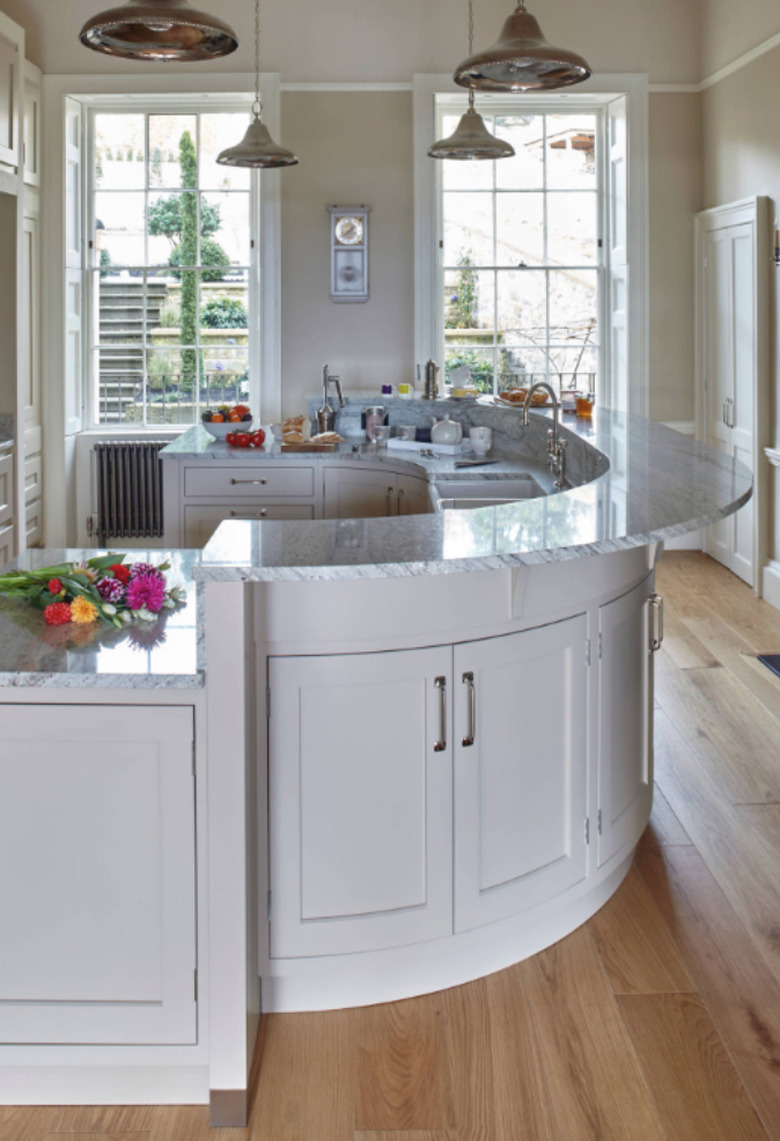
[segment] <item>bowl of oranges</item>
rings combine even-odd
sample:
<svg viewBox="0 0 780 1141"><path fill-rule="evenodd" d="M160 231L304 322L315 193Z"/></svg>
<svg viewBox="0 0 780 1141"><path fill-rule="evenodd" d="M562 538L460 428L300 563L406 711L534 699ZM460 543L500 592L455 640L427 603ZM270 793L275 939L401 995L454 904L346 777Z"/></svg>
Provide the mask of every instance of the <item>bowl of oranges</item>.
<svg viewBox="0 0 780 1141"><path fill-rule="evenodd" d="M201 421L205 430L218 440L224 441L228 434L238 431L245 432L251 432L253 418L248 406L241 404L236 404L232 406L221 405L215 410L207 409L202 413Z"/></svg>

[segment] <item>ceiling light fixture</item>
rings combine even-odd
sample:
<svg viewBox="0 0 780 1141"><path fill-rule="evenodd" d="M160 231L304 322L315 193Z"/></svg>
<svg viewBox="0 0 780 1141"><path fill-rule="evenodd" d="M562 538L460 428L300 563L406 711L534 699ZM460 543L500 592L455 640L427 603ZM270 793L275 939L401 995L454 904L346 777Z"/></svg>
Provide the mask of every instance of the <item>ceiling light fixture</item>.
<svg viewBox="0 0 780 1141"><path fill-rule="evenodd" d="M237 36L226 23L214 16L190 7L188 0L128 0L124 4L101 12L86 22L80 33L80 42L90 49L119 58L168 62L194 62L212 59L232 53L238 46Z"/></svg>
<svg viewBox="0 0 780 1141"><path fill-rule="evenodd" d="M221 152L216 160L218 164L235 167L243 167L260 169L279 168L297 164L299 160L296 155L273 141L267 128L262 120L263 107L260 88L260 33L259 0L255 0L255 97L252 108L253 119L240 143Z"/></svg>
<svg viewBox="0 0 780 1141"><path fill-rule="evenodd" d="M519 0L516 10L505 22L497 43L484 51L472 54L455 70L454 79L459 85L480 91L515 92L551 90L576 84L589 78L592 72L585 60L574 52L553 46L545 40L537 20L527 11L523 0Z"/></svg>
<svg viewBox="0 0 780 1141"><path fill-rule="evenodd" d="M474 108L474 91L469 89L469 107L461 118L455 131L451 136L433 143L428 151L428 156L436 159L459 160L495 160L501 158L514 156L515 152L511 144L492 135L488 130L481 116ZM468 0L469 30L469 52L473 52L473 0Z"/></svg>

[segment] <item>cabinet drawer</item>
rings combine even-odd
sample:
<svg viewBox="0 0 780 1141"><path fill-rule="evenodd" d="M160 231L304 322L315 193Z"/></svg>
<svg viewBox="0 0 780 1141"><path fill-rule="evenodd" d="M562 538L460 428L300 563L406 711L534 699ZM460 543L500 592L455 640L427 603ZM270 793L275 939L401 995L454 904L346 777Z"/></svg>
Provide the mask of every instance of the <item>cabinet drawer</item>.
<svg viewBox="0 0 780 1141"><path fill-rule="evenodd" d="M239 467L212 467L209 463L185 469L184 492L186 496L233 498L250 497L256 500L267 497L310 496L314 495L314 469L310 467L274 467L263 464Z"/></svg>
<svg viewBox="0 0 780 1141"><path fill-rule="evenodd" d="M309 520L314 518L314 506L310 504L297 504L256 502L243 505L229 504L207 505L192 505L184 507L184 543L185 547L200 548L206 544L222 521L233 519L266 520Z"/></svg>
<svg viewBox="0 0 780 1141"><path fill-rule="evenodd" d="M43 509L42 500L39 498L27 503L26 508L26 545L28 548L40 545L43 539Z"/></svg>
<svg viewBox="0 0 780 1141"><path fill-rule="evenodd" d="M14 557L14 528L12 524L5 526L0 526L0 570Z"/></svg>
<svg viewBox="0 0 780 1141"><path fill-rule="evenodd" d="M42 487L42 456L39 454L29 458L25 458L24 467L25 493L25 501L28 503L41 497Z"/></svg>

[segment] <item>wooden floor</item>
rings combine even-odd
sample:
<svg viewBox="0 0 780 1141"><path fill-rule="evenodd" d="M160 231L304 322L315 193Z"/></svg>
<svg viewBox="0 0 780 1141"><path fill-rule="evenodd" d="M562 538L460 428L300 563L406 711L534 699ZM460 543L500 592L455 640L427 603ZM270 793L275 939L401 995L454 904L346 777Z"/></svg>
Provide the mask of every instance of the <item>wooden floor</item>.
<svg viewBox="0 0 780 1141"><path fill-rule="evenodd" d="M249 1130L209 1130L205 1108L0 1108L0 1141L301 1141L733 1141L780 1141L780 681L755 659L758 652L780 652L780 615L720 566L697 552L666 553L659 568L658 587L666 601L666 638L656 669L656 794L652 820L627 880L606 907L583 927L547 951L515 967L474 983L423 998L370 1008L328 1013L269 1016L264 1025L264 1053Z"/></svg>

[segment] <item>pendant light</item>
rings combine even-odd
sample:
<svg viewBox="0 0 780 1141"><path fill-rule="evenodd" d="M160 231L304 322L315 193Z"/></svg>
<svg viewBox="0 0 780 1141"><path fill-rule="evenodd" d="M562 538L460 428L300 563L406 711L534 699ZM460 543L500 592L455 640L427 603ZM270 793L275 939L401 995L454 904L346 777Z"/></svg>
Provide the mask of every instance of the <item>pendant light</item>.
<svg viewBox="0 0 780 1141"><path fill-rule="evenodd" d="M237 48L238 40L232 29L221 19L190 7L188 0L127 0L123 4L100 13L87 21L80 33L80 42L90 49L120 58L169 62L203 61L229 54Z"/></svg>
<svg viewBox="0 0 780 1141"><path fill-rule="evenodd" d="M255 97L252 108L253 118L241 142L236 145L221 152L216 160L218 164L229 166L262 169L286 167L297 164L299 160L293 153L274 142L262 119L263 108L260 89L260 37L259 0L255 0Z"/></svg>
<svg viewBox="0 0 780 1141"><path fill-rule="evenodd" d="M469 105L466 113L462 116L454 133L448 137L433 143L428 152L428 156L436 159L463 160L491 160L514 156L515 152L511 144L492 135L488 130L481 116L475 111L473 90L469 90ZM468 0L469 28L469 52L473 52L473 0Z"/></svg>
<svg viewBox="0 0 780 1141"><path fill-rule="evenodd" d="M585 60L574 52L555 47L546 41L535 17L527 11L523 0L519 0L516 10L505 22L497 43L487 50L470 55L455 71L454 79L459 85L482 91L513 92L550 90L576 84L589 78L592 72Z"/></svg>

